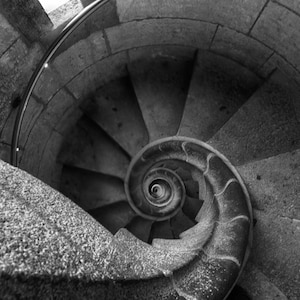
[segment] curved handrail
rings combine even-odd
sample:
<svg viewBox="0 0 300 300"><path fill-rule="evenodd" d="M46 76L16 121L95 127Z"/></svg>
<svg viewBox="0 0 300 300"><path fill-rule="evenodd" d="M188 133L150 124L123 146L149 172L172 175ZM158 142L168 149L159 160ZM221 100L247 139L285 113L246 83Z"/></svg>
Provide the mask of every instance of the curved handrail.
<svg viewBox="0 0 300 300"><path fill-rule="evenodd" d="M13 166L18 166L18 155L19 149L18 145L19 141L21 127L24 116L31 94L38 80L44 69L53 56L56 51L61 45L79 25L80 25L91 15L95 12L110 0L96 0L85 8L67 24L59 35L54 41L45 53L41 60L30 79L26 89L22 97L22 101L17 114L13 131L11 151L11 157L10 161Z"/></svg>

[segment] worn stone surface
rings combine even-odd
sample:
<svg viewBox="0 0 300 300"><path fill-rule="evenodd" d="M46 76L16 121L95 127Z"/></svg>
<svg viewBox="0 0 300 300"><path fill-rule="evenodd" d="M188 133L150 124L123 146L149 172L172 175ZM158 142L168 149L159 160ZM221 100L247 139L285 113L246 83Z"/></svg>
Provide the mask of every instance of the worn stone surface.
<svg viewBox="0 0 300 300"><path fill-rule="evenodd" d="M61 119L65 114L74 104L76 100L75 99L72 95L62 88L48 103L39 117L44 122L48 124L53 128Z"/></svg>
<svg viewBox="0 0 300 300"><path fill-rule="evenodd" d="M264 275L256 266L249 262L246 266L239 280L238 284L244 288L252 299L259 300L287 300L287 298L275 285L271 283L267 276Z"/></svg>
<svg viewBox="0 0 300 300"><path fill-rule="evenodd" d="M54 59L53 63L55 67L61 76L64 83L66 83L76 76L85 69L94 63L107 55L107 51L105 41L103 36L101 32L97 32L90 35L87 39L78 41L77 43L73 45L64 52Z"/></svg>
<svg viewBox="0 0 300 300"><path fill-rule="evenodd" d="M42 54L41 48L38 44L33 44L31 48L28 48L19 38L5 54L1 56L0 61L0 96L1 100L0 105L0 128L2 128L8 117L10 113L11 109L11 103L18 97L22 94L34 69L40 58Z"/></svg>
<svg viewBox="0 0 300 300"><path fill-rule="evenodd" d="M34 97L30 97L29 100L24 116L22 123L21 129L20 133L19 146L23 148L25 145L32 129L35 125L38 118L44 108L44 106L42 103L38 102L36 98Z"/></svg>
<svg viewBox="0 0 300 300"><path fill-rule="evenodd" d="M54 129L56 131L57 131L64 136L70 132L70 131L75 125L82 116L83 112L75 106L70 106L66 111L59 122L56 125Z"/></svg>
<svg viewBox="0 0 300 300"><path fill-rule="evenodd" d="M174 274L174 282L176 290L179 294L187 299L220 299L224 298L230 288L233 284L238 274L239 268L231 260L209 259L203 254L197 258L190 264L186 266Z"/></svg>
<svg viewBox="0 0 300 300"><path fill-rule="evenodd" d="M0 269L2 273L12 276L19 274L34 276L35 275L59 275L78 278L88 276L96 278L100 276L101 271L97 270L91 258L83 250L79 248L54 226L49 225L45 219L40 214L36 213L28 203L18 193L6 189L8 183L1 179L1 210L0 217L2 225L1 228Z"/></svg>
<svg viewBox="0 0 300 300"><path fill-rule="evenodd" d="M163 56L150 57L146 56L142 60L138 60L129 64L129 72L142 115L149 133L150 141L156 140L160 138L176 135L181 119L184 108L190 80L192 73L193 59L189 58L180 60Z"/></svg>
<svg viewBox="0 0 300 300"><path fill-rule="evenodd" d="M92 65L76 76L67 86L72 93L79 99L85 99L92 95L96 89L100 87L104 84L109 82L114 79L121 77L127 74L126 67L127 60L126 53L124 52L114 55L110 56Z"/></svg>
<svg viewBox="0 0 300 300"><path fill-rule="evenodd" d="M239 171L246 183L248 189L251 195L252 204L256 209L268 212L277 213L279 216L300 219L300 203L299 199L300 187L298 183L300 182L300 166L299 162L300 158L300 150L281 154L277 156L246 164L237 168Z"/></svg>
<svg viewBox="0 0 300 300"><path fill-rule="evenodd" d="M47 104L53 97L63 85L59 77L59 74L54 70L53 65L51 62L47 67L44 68L33 90L33 94L39 98L41 102Z"/></svg>
<svg viewBox="0 0 300 300"><path fill-rule="evenodd" d="M287 297L288 299L297 300L300 293L300 277L299 270L300 264L299 259L300 237L300 220L281 216L272 212L266 212L255 210L254 217L257 221L256 225L254 228L254 235L253 246L250 258L250 260L263 274L269 278L270 282L277 286Z"/></svg>
<svg viewBox="0 0 300 300"><path fill-rule="evenodd" d="M182 136L186 136L195 138L205 141L209 139L237 110L249 97L261 81L255 75L235 62L215 54L204 51L198 51L197 60L194 65L194 69L184 110L178 134Z"/></svg>
<svg viewBox="0 0 300 300"><path fill-rule="evenodd" d="M63 136L57 132L53 131L42 155L37 176L39 179L53 187L54 187L56 182L60 181L62 165L56 162L58 154L60 150L63 140Z"/></svg>
<svg viewBox="0 0 300 300"><path fill-rule="evenodd" d="M166 300L185 300L186 298L180 296L176 291L173 286L172 281L168 278L158 278L145 281L138 281L120 282L112 284L107 295L107 299L112 300L125 300L129 299L140 300L155 300L159 299Z"/></svg>
<svg viewBox="0 0 300 300"><path fill-rule="evenodd" d="M0 184L5 187L6 195L13 194L18 198L23 199L24 205L30 205L30 208L34 210L34 213L39 215L50 226L55 228L59 232L63 233L66 237L83 250L87 252L92 260L96 261L100 270L106 264L105 257L103 257L104 251L112 241L112 235L90 216L82 210L71 201L39 180L20 170L2 162L0 169L2 173ZM105 268L101 271L105 272Z"/></svg>
<svg viewBox="0 0 300 300"><path fill-rule="evenodd" d="M91 299L104 300L108 291L108 286L101 283L88 280L79 279L72 279L68 277L58 276L51 276L47 275L43 276L15 276L1 275L0 280L1 289L0 296L4 299L14 299L18 298L29 299L57 299L61 300L66 299L82 299L87 300Z"/></svg>
<svg viewBox="0 0 300 300"><path fill-rule="evenodd" d="M129 78L127 77L112 81L101 88L97 90L90 101L83 105L83 109L87 116L95 122L114 140L128 153L133 156L148 143L148 132L143 119L140 108L137 101L135 92Z"/></svg>
<svg viewBox="0 0 300 300"><path fill-rule="evenodd" d="M0 14L0 58L4 52L16 41L19 36L19 33L13 28L2 14Z"/></svg>
<svg viewBox="0 0 300 300"><path fill-rule="evenodd" d="M276 2L282 4L282 5L287 7L291 9L293 11L299 14L300 14L300 3L296 0L276 0Z"/></svg>
<svg viewBox="0 0 300 300"><path fill-rule="evenodd" d="M193 260L193 258L197 255L195 251L187 251L160 249L155 248L148 244L143 242L134 236L128 231L125 229L120 229L114 237L114 243L116 251L109 269L111 268L112 272L117 272L114 270L119 270L119 274L120 278L133 279L156 277L163 274L166 276L171 276L173 272Z"/></svg>
<svg viewBox="0 0 300 300"><path fill-rule="evenodd" d="M6 162L10 162L10 156L11 146L8 144L6 144L2 142L0 142L0 159Z"/></svg>
<svg viewBox="0 0 300 300"><path fill-rule="evenodd" d="M277 69L288 77L295 81L295 82L299 84L300 82L300 72L284 59L280 56L278 54L274 53L261 67L258 71L259 75L260 75L265 78L270 76L272 72L273 72Z"/></svg>
<svg viewBox="0 0 300 300"><path fill-rule="evenodd" d="M155 18L172 17L192 19L198 19L214 23L217 23L246 32L249 30L262 8L266 1L265 0L253 1L240 1L232 0L224 2L219 0L212 2L208 0L197 1L189 0L169 0L161 2L160 0L143 1L137 0L117 0L117 7L121 22L126 22L135 19Z"/></svg>
<svg viewBox="0 0 300 300"><path fill-rule="evenodd" d="M28 137L25 143L24 148L24 152L20 161L20 167L28 172L33 175L37 177L39 166L44 149L48 141L50 136L53 129L47 124L41 120L38 120L35 124Z"/></svg>
<svg viewBox="0 0 300 300"><path fill-rule="evenodd" d="M212 44L211 50L216 52L240 63L245 66L254 71L260 67L268 58L272 54L272 50L268 48L258 41L250 37L238 32L225 27L218 27L218 29Z"/></svg>
<svg viewBox="0 0 300 300"><path fill-rule="evenodd" d="M251 161L273 156L282 153L296 149L300 146L300 124L296 117L292 99L299 99L300 95L299 89L290 82L288 78L276 71L272 76L238 111L219 131L213 138L209 140L209 144L213 146L231 160L234 165L240 165Z"/></svg>
<svg viewBox="0 0 300 300"><path fill-rule="evenodd" d="M291 11L277 4L272 1L270 1L255 25L251 32L251 35L259 40L265 42L263 43L275 50L288 61L299 70L300 68L299 48L300 42L300 17Z"/></svg>
<svg viewBox="0 0 300 300"><path fill-rule="evenodd" d="M0 5L1 11L6 17L9 22L14 25L17 30L23 34L30 43L37 41L43 36L50 30L51 30L52 24L47 14L46 14L39 1L28 1L24 2L17 0L2 0Z"/></svg>
<svg viewBox="0 0 300 300"><path fill-rule="evenodd" d="M216 29L216 25L209 23L194 20L172 19L157 19L153 20L134 21L109 28L105 30L113 53L132 48L153 45L160 45L164 44L175 45L182 45L200 48L201 49L207 49L209 46Z"/></svg>

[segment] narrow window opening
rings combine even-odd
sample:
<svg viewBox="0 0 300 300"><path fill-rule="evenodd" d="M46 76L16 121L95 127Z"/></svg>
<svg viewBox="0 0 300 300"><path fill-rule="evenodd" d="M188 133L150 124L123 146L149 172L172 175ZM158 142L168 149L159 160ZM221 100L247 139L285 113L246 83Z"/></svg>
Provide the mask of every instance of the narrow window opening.
<svg viewBox="0 0 300 300"><path fill-rule="evenodd" d="M78 0L39 0L45 11L47 13L55 28L76 16L83 8L83 6L82 1Z"/></svg>

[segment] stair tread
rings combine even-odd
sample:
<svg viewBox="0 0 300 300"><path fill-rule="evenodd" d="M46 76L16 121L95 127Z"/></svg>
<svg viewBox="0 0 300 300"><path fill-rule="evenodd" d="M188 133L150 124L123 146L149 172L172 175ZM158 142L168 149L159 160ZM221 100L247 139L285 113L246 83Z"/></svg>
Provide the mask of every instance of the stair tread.
<svg viewBox="0 0 300 300"><path fill-rule="evenodd" d="M61 163L80 168L101 173L119 177L121 178L125 178L129 163L129 159L125 152L98 126L85 117L83 117L77 124L77 126L69 133L58 158Z"/></svg>
<svg viewBox="0 0 300 300"><path fill-rule="evenodd" d="M121 228L125 227L127 225L136 217L136 213L131 208L127 201L121 201L98 208L90 210L87 212L92 215L99 223L107 229L114 234Z"/></svg>
<svg viewBox="0 0 300 300"><path fill-rule="evenodd" d="M250 98L234 115L208 142L212 146L221 152L236 165L240 165L251 161L273 156L282 153L296 149L300 147L300 124L297 119L294 109L293 100L300 98L300 90L296 87L283 75L277 70L263 86L254 93Z"/></svg>
<svg viewBox="0 0 300 300"><path fill-rule="evenodd" d="M260 81L256 75L247 69L236 63L223 57L203 51L199 51L196 60L183 115L178 133L178 135L191 137L205 141L214 135L217 131L238 109L249 97L255 90L260 83Z"/></svg>
<svg viewBox="0 0 300 300"><path fill-rule="evenodd" d="M113 272L120 274L120 278L133 279L140 279L152 277L159 275L171 276L173 271L181 267L186 264L194 258L196 254L194 251L185 251L185 252L156 249L150 245L140 240L133 235L126 229L120 229L114 236L114 243L116 251L111 261L110 267Z"/></svg>
<svg viewBox="0 0 300 300"><path fill-rule="evenodd" d="M238 284L242 286L247 292L251 299L260 300L271 300L276 299L281 300L285 300L289 299L278 289L278 287L271 283L267 276L264 275L256 266L249 262L246 266L239 280Z"/></svg>
<svg viewBox="0 0 300 300"><path fill-rule="evenodd" d="M89 117L93 120L105 131L126 151L132 156L136 154L140 149L148 143L148 133L141 114L132 85L128 78L126 77L112 81L103 87L97 90L90 102L83 106L83 109L87 115Z"/></svg>
<svg viewBox="0 0 300 300"><path fill-rule="evenodd" d="M132 233L138 238L143 241L147 243L149 239L150 234L153 222L152 220L147 220L141 217L138 216L132 220L126 227L126 229L130 231Z"/></svg>
<svg viewBox="0 0 300 300"><path fill-rule="evenodd" d="M273 213L256 210L254 210L254 217L257 221L257 222L254 228L254 237L252 250L249 261L256 266L269 278L270 282L277 286L289 299L296 299L300 294L300 281L299 274L300 262L299 258L300 240L300 220L286 217L282 217Z"/></svg>
<svg viewBox="0 0 300 300"><path fill-rule="evenodd" d="M257 209L275 213L281 216L291 218L300 219L300 208L299 204L300 186L300 149L291 152L280 154L276 156L248 163L237 168L239 172L242 176L247 186L248 191L251 195L252 203L253 207Z"/></svg>
<svg viewBox="0 0 300 300"><path fill-rule="evenodd" d="M98 173L74 167L64 166L62 173L61 186L60 188L61 192L71 199L82 208L86 210L94 209L95 208L128 199L126 198L123 181L117 177L113 177Z"/></svg>
<svg viewBox="0 0 300 300"><path fill-rule="evenodd" d="M158 57L139 60L132 62L129 66L130 75L146 125L148 129L151 141L176 134L180 122L188 88L189 79L191 75L191 71L192 65L190 61L182 59L178 61L171 57Z"/></svg>

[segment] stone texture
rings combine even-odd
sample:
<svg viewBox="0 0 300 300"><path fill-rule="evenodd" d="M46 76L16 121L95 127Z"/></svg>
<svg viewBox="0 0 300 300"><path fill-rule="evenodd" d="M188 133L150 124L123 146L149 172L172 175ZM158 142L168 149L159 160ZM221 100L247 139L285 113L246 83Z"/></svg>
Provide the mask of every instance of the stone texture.
<svg viewBox="0 0 300 300"><path fill-rule="evenodd" d="M1 11L6 17L9 22L14 25L17 30L22 33L30 43L40 40L51 28L52 24L48 16L43 9L39 1L36 0L32 1L25 1L25 2L17 0L2 0L0 5Z"/></svg>
<svg viewBox="0 0 300 300"><path fill-rule="evenodd" d="M105 3L102 3L101 7L91 15L82 23L72 33L57 50L53 57L55 57L59 55L78 42L78 41L86 39L90 35L95 32L100 32L105 28L111 27L116 25L120 23L117 15L116 8L115 0L111 0ZM79 1L85 6L85 0ZM87 1L91 3L94 1Z"/></svg>
<svg viewBox="0 0 300 300"><path fill-rule="evenodd" d="M259 75L260 75L265 78L269 77L276 69L280 70L280 72L284 74L288 77L295 81L295 82L299 84L300 82L300 75L299 71L295 68L283 58L277 54L275 52L265 63L258 71Z"/></svg>
<svg viewBox="0 0 300 300"><path fill-rule="evenodd" d="M75 44L55 58L53 63L55 67L61 76L64 83L66 83L76 76L88 67L107 55L106 44L103 36L101 32L97 32L90 35L86 40L81 40Z"/></svg>
<svg viewBox="0 0 300 300"><path fill-rule="evenodd" d="M153 20L134 21L109 28L105 30L108 38L109 43L113 53L132 48L153 45L160 45L164 44L175 45L181 45L195 47L202 49L207 49L209 46L216 29L216 25L204 22L192 20L172 19L157 19Z"/></svg>
<svg viewBox="0 0 300 300"><path fill-rule="evenodd" d="M48 103L39 117L43 122L47 123L50 127L54 128L56 124L60 121L67 111L73 106L75 102L75 98L71 95L66 90L62 89L60 91L56 93L53 97Z"/></svg>
<svg viewBox="0 0 300 300"><path fill-rule="evenodd" d="M20 161L20 168L21 168L27 171L32 175L37 176L40 162L46 145L50 137L53 130L49 125L45 123L40 120L38 120L35 124L28 137L24 146L24 152Z"/></svg>
<svg viewBox="0 0 300 300"><path fill-rule="evenodd" d="M53 131L42 155L37 176L39 179L53 187L58 187L54 184L59 181L61 177L61 172L62 166L56 162L57 158L59 152L63 141L63 137L57 132Z"/></svg>
<svg viewBox="0 0 300 300"><path fill-rule="evenodd" d="M213 138L209 140L209 144L213 146L231 160L232 164L239 165L252 161L272 156L299 148L300 143L300 124L296 117L292 99L299 99L300 95L299 89L290 82L285 76L276 71L272 76L238 111L219 131Z"/></svg>
<svg viewBox="0 0 300 300"><path fill-rule="evenodd" d="M0 14L0 58L6 50L16 41L19 36L18 32L13 28L2 14Z"/></svg>
<svg viewBox="0 0 300 300"><path fill-rule="evenodd" d="M300 3L296 0L276 0L276 2L282 4L282 5L287 7L299 14L300 14Z"/></svg>
<svg viewBox="0 0 300 300"><path fill-rule="evenodd" d="M10 158L11 146L8 144L7 144L0 142L0 159L6 162L10 162Z"/></svg>
<svg viewBox="0 0 300 300"><path fill-rule="evenodd" d="M42 103L38 102L36 98L30 96L23 119L20 132L19 146L23 148L25 145L32 129L35 125L38 118L44 108L44 106Z"/></svg>
<svg viewBox="0 0 300 300"><path fill-rule="evenodd" d="M31 48L28 48L19 38L7 52L0 58L0 96L1 100L0 105L0 128L2 128L11 110L11 105L15 98L20 97L24 90L32 73L42 54L41 48L38 44L33 44Z"/></svg>
<svg viewBox="0 0 300 300"><path fill-rule="evenodd" d="M7 182L1 179L1 205L0 220L2 224L0 233L1 240L0 257L0 272L12 276L19 274L32 276L36 275L41 276L45 275L50 276L62 275L61 276L80 278L88 275L91 278L96 278L100 275L90 257L84 253L84 250L77 247L60 232L54 227L48 224L46 220L38 214L18 194L6 189Z"/></svg>
<svg viewBox="0 0 300 300"><path fill-rule="evenodd" d="M106 295L108 290L108 286L104 284L87 280L69 279L71 278L60 276L19 276L14 276L2 275L0 278L0 282L1 288L0 297L4 299L48 299L46 300L55 299L61 300L66 299L82 299L86 300L93 299L106 299Z"/></svg>
<svg viewBox="0 0 300 300"><path fill-rule="evenodd" d="M300 236L300 223L298 219L293 219L286 217L282 217L272 212L266 212L255 210L254 217L258 220L254 229L254 236L252 252L250 259L251 262L256 265L259 270L263 272L263 274L269 278L270 282L277 286L288 298L294 300L298 299L300 292L300 278L299 269L300 265L299 260Z"/></svg>
<svg viewBox="0 0 300 300"><path fill-rule="evenodd" d="M298 53L299 53L300 37L299 31L300 25L300 17L291 11L271 1L270 1L262 14L251 31L251 35L257 39L264 42L268 46L276 51L288 61L295 67L299 70L300 68L300 59Z"/></svg>
<svg viewBox="0 0 300 300"><path fill-rule="evenodd" d="M180 296L176 291L173 286L172 281L168 278L156 278L154 279L137 281L121 282L113 283L110 287L109 291L107 295L107 299L112 300L125 300L129 299L136 300L155 300L159 299L166 300L185 300L185 298Z"/></svg>
<svg viewBox="0 0 300 300"><path fill-rule="evenodd" d="M129 68L130 78L132 82L142 115L149 134L150 142L164 137L176 135L181 119L185 103L192 71L193 63L192 58L180 59L172 57L169 58L163 55L154 58L147 56L140 60L130 63Z"/></svg>
<svg viewBox="0 0 300 300"><path fill-rule="evenodd" d="M98 267L99 272L105 277L106 251L112 240L112 235L90 216L83 211L70 200L37 179L24 172L10 166L2 162L0 170L2 172L0 184L5 187L4 191L8 195L12 194L19 199L23 199L24 205L30 206L30 211L34 210L35 213L42 217L45 223L52 227L57 231L61 233L69 240L83 251L88 253L88 256L94 261L94 265ZM6 208L9 210L9 206Z"/></svg>
<svg viewBox="0 0 300 300"><path fill-rule="evenodd" d="M238 32L225 27L218 27L218 29L212 44L211 50L227 57L235 61L236 61L250 69L255 71L269 58L273 51L262 44L258 41L250 37Z"/></svg>
<svg viewBox="0 0 300 300"><path fill-rule="evenodd" d="M261 82L256 76L245 68L230 60L215 54L204 51L198 51L197 59L194 66L194 69L184 110L178 134L182 136L186 136L195 138L205 141L212 137L221 127L237 110L249 97Z"/></svg>
<svg viewBox="0 0 300 300"><path fill-rule="evenodd" d="M159 18L172 17L203 20L208 22L217 23L246 32L248 31L254 22L266 1L265 0L253 1L242 1L230 0L225 2L219 0L212 2L208 0L195 1L191 0L169 0L161 2L160 0L143 1L137 0L117 0L117 7L121 22L125 22L133 20L149 18Z"/></svg>
<svg viewBox="0 0 300 300"><path fill-rule="evenodd" d="M136 98L135 91L132 86L130 79L127 77L112 81L96 91L91 100L82 106L82 108L87 116L95 122L114 140L128 153L133 156L148 143L148 133Z"/></svg>
<svg viewBox="0 0 300 300"><path fill-rule="evenodd" d="M44 68L33 90L33 94L40 99L40 101L46 104L48 103L59 90L62 86L63 84L60 79L58 73L54 70L53 66L54 65L50 63L46 68Z"/></svg>
<svg viewBox="0 0 300 300"><path fill-rule="evenodd" d="M300 187L298 183L300 182L300 166L299 162L300 158L300 149L292 152L281 154L277 156L246 164L238 168L239 173L241 174L246 183L248 190L251 194L252 204L255 208L262 211L275 213L283 217L300 219L300 204L299 199Z"/></svg>
<svg viewBox="0 0 300 300"><path fill-rule="evenodd" d="M114 79L121 77L127 74L126 67L127 59L125 52L110 56L92 65L76 76L67 86L72 93L79 99L85 99L93 94L94 91L105 83L107 83Z"/></svg>
<svg viewBox="0 0 300 300"><path fill-rule="evenodd" d="M271 283L267 276L264 275L254 264L248 263L245 268L239 280L238 284L244 288L247 292L251 299L260 300L287 300L287 298L275 285Z"/></svg>
<svg viewBox="0 0 300 300"><path fill-rule="evenodd" d="M221 217L219 217L221 222L231 222L231 219L241 217L243 222L245 220L250 223L250 215L248 199L247 199L243 190L239 183L235 182L231 182L228 186L225 191L221 195L215 196L218 203L219 212Z"/></svg>
<svg viewBox="0 0 300 300"><path fill-rule="evenodd" d="M87 117L83 117L72 130L68 135L63 145L62 150L59 155L58 159L61 163L79 168L117 177L124 179L126 175L129 164L129 159L126 154L103 130Z"/></svg>
<svg viewBox="0 0 300 300"><path fill-rule="evenodd" d="M239 268L233 262L229 260L209 259L204 256L206 255L202 255L194 260L192 264L186 266L174 274L174 282L177 292L186 299L223 299L233 284L238 274Z"/></svg>
<svg viewBox="0 0 300 300"><path fill-rule="evenodd" d="M57 131L64 136L70 132L70 131L75 125L82 116L83 112L75 106L70 106L64 114L61 119L56 125L54 129L56 131Z"/></svg>
<svg viewBox="0 0 300 300"><path fill-rule="evenodd" d="M163 274L166 276L171 276L174 271L180 268L193 260L196 255L197 255L195 251L181 251L161 249L157 249L148 244L143 242L134 236L128 231L125 229L120 229L114 237L114 244L116 251L112 259L112 263L108 269L115 273L119 272L120 279L137 279L156 277Z"/></svg>

